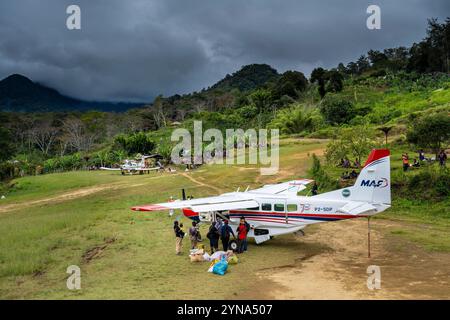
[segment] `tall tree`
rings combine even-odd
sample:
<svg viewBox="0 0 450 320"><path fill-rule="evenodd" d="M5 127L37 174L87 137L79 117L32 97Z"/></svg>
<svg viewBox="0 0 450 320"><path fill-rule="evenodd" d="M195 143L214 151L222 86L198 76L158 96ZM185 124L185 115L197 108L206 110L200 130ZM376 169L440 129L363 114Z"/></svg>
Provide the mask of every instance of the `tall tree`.
<svg viewBox="0 0 450 320"><path fill-rule="evenodd" d="M370 68L370 63L368 59L365 55L361 55L359 59L357 60L356 65L357 63L358 73L360 74L364 72Z"/></svg>
<svg viewBox="0 0 450 320"><path fill-rule="evenodd" d="M166 115L164 111L163 100L163 99L162 95L158 95L155 99L151 107L154 120L157 126L157 128L166 127L167 125L166 119Z"/></svg>
<svg viewBox="0 0 450 320"><path fill-rule="evenodd" d="M0 116L0 151L1 149L0 156L0 161L4 161L9 159L14 154L15 148L13 143L11 142L13 141L11 133L8 129L4 127L4 123L5 119L1 114Z"/></svg>
<svg viewBox="0 0 450 320"><path fill-rule="evenodd" d="M327 72L326 70L320 67L318 68L316 68L312 71L310 81L313 83L317 83L318 85L318 89L320 97L323 99L326 93L325 84L325 75Z"/></svg>
<svg viewBox="0 0 450 320"><path fill-rule="evenodd" d="M292 98L297 98L300 92L304 91L308 85L308 81L304 74L300 72L296 71L285 71L275 85L274 94L273 94L275 99L280 99L284 94Z"/></svg>
<svg viewBox="0 0 450 320"><path fill-rule="evenodd" d="M29 130L29 134L32 141L44 155L48 155L55 142L60 131L58 127L54 126L52 119L43 119L36 122L33 127Z"/></svg>
<svg viewBox="0 0 450 320"><path fill-rule="evenodd" d="M383 127L379 127L378 130L382 131L384 133L385 137L385 144L387 147L388 143L388 136L390 131L392 130L393 126L381 126Z"/></svg>
<svg viewBox="0 0 450 320"><path fill-rule="evenodd" d="M78 118L74 117L70 117L62 121L63 132L63 136L61 137L67 144L71 149L78 152L81 151L90 151L95 143L96 134L88 131L85 124Z"/></svg>

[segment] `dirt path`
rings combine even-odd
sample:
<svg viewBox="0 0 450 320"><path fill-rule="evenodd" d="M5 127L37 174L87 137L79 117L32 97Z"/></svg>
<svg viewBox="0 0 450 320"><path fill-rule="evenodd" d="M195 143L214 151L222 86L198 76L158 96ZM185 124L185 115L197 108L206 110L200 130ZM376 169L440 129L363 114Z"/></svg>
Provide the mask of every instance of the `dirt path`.
<svg viewBox="0 0 450 320"><path fill-rule="evenodd" d="M223 191L221 188L210 185L202 182L196 179L190 175L186 173L181 173L181 175L187 178L196 184L200 186L203 186L214 190L218 192L219 193L223 193Z"/></svg>
<svg viewBox="0 0 450 320"><path fill-rule="evenodd" d="M321 224L311 233L299 239L305 246L299 254L300 257L294 265L280 268L262 270L258 272L261 288L256 294L254 291L243 294L242 298L263 299L450 299L450 255L446 254L428 252L402 239L392 237L386 230L391 222L380 220L373 221L374 229L371 234L372 246L372 258L367 258L367 222L364 218L355 220ZM368 290L367 285L367 267L371 265L379 266L381 271L381 290ZM326 249L317 249L319 243Z"/></svg>
<svg viewBox="0 0 450 320"><path fill-rule="evenodd" d="M27 200L17 203L13 203L5 205L0 205L0 214L8 212L22 209L27 208L38 205L53 204L71 200L91 195L100 192L108 190L117 190L125 188L129 188L142 186L148 183L141 183L129 184L122 182L118 183L113 183L89 187L82 188L73 190L54 196L36 200ZM160 176L149 178L152 179L160 178Z"/></svg>

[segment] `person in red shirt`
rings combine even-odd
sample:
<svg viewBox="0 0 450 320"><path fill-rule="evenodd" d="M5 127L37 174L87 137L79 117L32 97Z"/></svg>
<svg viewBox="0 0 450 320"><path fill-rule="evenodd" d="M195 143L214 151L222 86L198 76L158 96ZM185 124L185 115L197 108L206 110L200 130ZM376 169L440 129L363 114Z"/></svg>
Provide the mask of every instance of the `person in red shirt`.
<svg viewBox="0 0 450 320"><path fill-rule="evenodd" d="M239 253L243 253L244 249L244 244L247 237L248 229L247 225L245 221L245 218L242 217L240 220L240 223L238 227L237 226L238 242L238 247L237 252Z"/></svg>

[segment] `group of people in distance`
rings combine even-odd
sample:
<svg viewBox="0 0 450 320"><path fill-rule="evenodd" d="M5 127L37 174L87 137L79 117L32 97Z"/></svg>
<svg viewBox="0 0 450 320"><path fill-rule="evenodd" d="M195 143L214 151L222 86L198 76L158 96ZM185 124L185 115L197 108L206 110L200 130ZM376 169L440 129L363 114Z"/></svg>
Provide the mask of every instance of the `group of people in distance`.
<svg viewBox="0 0 450 320"><path fill-rule="evenodd" d="M424 152L421 148L418 153L418 161L417 158L413 158L413 162L411 165L408 153L403 153L402 156L403 171L406 172L409 168L413 167L415 168L420 167L422 162L428 161L432 161L436 160L436 159L432 158L427 158ZM445 167L446 165L447 156L445 150L441 150L437 155L437 161L438 159L440 167Z"/></svg>
<svg viewBox="0 0 450 320"><path fill-rule="evenodd" d="M341 179L343 180L356 179L358 177L358 173L354 170L353 169L350 173L347 171L342 173L341 175Z"/></svg>
<svg viewBox="0 0 450 320"><path fill-rule="evenodd" d="M227 219L223 219L217 218L217 221L212 221L206 236L210 241L211 254L219 250L219 241L221 239L223 251L228 251L231 235L237 242L237 253L247 252L248 244L247 236L251 228L250 224L245 220L245 216L240 218L240 223L234 232ZM185 235L183 228L183 224L176 220L173 225L176 241L176 254L180 256L182 248L182 241ZM191 244L191 249L195 249L197 247L198 243L202 241L198 223L193 220L192 225L189 229L189 237Z"/></svg>
<svg viewBox="0 0 450 320"><path fill-rule="evenodd" d="M351 163L349 159L347 158L341 158L340 162L338 166L344 168L360 168L361 166L360 162L357 159L353 162L353 166Z"/></svg>

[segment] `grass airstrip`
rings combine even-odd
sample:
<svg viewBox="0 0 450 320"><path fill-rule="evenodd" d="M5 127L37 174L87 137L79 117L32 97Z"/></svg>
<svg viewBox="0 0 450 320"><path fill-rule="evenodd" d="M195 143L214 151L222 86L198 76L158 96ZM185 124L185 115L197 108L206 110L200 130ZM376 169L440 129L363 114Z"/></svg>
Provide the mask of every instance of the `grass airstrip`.
<svg viewBox="0 0 450 320"><path fill-rule="evenodd" d="M171 196L180 198L181 188L185 188L188 195L198 197L236 190L240 186L243 191L247 186L256 187L265 183L282 181L307 176L307 171L311 165L311 153L322 154L326 145L325 141L285 140L280 149L280 173L276 176L261 176L255 166L219 165L203 166L192 172L154 173L147 175L123 176L116 172L83 171L18 178L12 191L0 203L0 299L79 299L83 298L130 299L197 299L234 298L244 291L252 291L252 284L258 280L256 271L291 264L298 256L299 251L305 252L321 250L321 244L305 244L291 235L279 237L258 246L251 244L248 252L242 256L239 264L231 266L226 276L222 277L207 273L208 263L191 263L187 256L189 246L188 239L184 239L184 255L176 256L174 250L173 219L181 213L169 217L167 212L131 212L130 207L141 204L163 202ZM380 218L407 221L413 226L408 229L394 229L389 231L394 236L404 237L431 250L450 251L448 217L440 216L431 221L412 213L419 207L439 211L448 209L448 201L441 204L418 204L404 202L384 213ZM66 268L74 264L81 268L81 290L68 290L66 286ZM191 222L184 217L180 217L186 230ZM202 234L206 235L206 226L202 226ZM315 226L306 232L314 232ZM425 230L418 234L414 230Z"/></svg>

